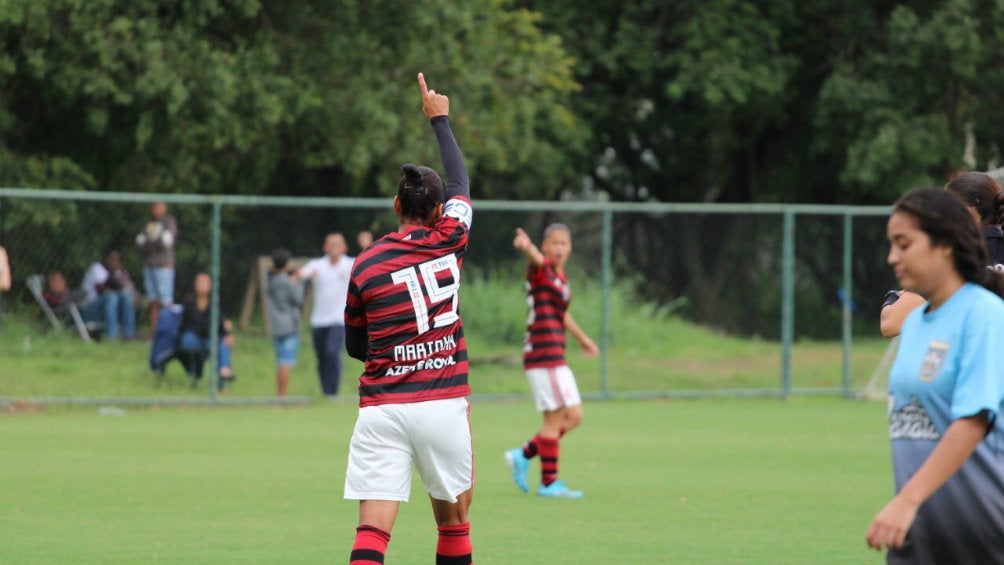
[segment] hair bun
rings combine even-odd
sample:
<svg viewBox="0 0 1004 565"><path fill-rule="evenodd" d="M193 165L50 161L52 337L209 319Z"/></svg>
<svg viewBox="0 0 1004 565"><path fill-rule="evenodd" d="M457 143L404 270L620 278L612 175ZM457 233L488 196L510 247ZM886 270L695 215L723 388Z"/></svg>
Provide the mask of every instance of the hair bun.
<svg viewBox="0 0 1004 565"><path fill-rule="evenodd" d="M423 176L418 167L412 164L406 164L401 167L405 176L409 183L418 184L422 184Z"/></svg>

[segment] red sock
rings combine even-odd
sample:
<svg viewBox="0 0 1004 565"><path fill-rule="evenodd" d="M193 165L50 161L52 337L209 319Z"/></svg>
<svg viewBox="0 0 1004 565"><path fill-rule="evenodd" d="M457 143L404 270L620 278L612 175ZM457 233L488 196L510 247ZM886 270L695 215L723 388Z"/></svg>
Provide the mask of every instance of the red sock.
<svg viewBox="0 0 1004 565"><path fill-rule="evenodd" d="M557 480L558 470L559 444L558 438L550 438L537 436L541 465L541 483L546 486L551 484Z"/></svg>
<svg viewBox="0 0 1004 565"><path fill-rule="evenodd" d="M540 438L539 434L528 441L523 447L523 454L527 459L531 459L538 454L539 438Z"/></svg>
<svg viewBox="0 0 1004 565"><path fill-rule="evenodd" d="M436 565L472 565L472 546L470 538L470 522L461 525L449 526L438 526L439 535L437 546Z"/></svg>
<svg viewBox="0 0 1004 565"><path fill-rule="evenodd" d="M384 557L390 538L390 534L378 528L371 526L359 526L357 530L356 538L352 550L350 557L350 565L379 565L384 563Z"/></svg>

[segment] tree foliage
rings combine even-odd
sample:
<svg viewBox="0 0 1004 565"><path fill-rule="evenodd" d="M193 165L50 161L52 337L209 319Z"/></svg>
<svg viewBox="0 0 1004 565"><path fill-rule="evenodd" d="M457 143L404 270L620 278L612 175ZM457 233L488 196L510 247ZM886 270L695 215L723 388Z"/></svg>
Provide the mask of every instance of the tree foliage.
<svg viewBox="0 0 1004 565"><path fill-rule="evenodd" d="M433 85L453 97L456 121L473 164L482 176L525 196L534 185L530 176L556 174L566 163L564 149L578 144L584 128L563 105L574 88L569 60L556 37L540 32L536 13L509 9L499 0L482 3L320 0L292 2L108 0L0 0L0 82L0 164L5 172L1 184L84 189L219 193L359 195L386 194L401 162L435 160L416 94L415 73L424 69Z"/></svg>

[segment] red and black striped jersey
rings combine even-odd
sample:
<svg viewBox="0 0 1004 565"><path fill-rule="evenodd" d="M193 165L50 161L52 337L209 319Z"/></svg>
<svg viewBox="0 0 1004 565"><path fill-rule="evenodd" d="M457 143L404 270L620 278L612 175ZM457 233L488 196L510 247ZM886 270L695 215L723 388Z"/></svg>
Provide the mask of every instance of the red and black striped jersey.
<svg viewBox="0 0 1004 565"><path fill-rule="evenodd" d="M358 255L354 263L348 289L345 324L366 330L368 343L365 367L359 383L360 406L428 401L469 395L467 350L458 305L461 268L467 247L472 215L471 201L461 195L447 201L442 218L432 228L416 227L384 236Z"/></svg>
<svg viewBox="0 0 1004 565"><path fill-rule="evenodd" d="M526 281L528 312L527 328L524 344L524 367L528 369L533 368L545 368L565 365L566 336L564 322L564 317L571 299L571 289L565 274L557 272L547 258L539 268L532 265L527 268Z"/></svg>

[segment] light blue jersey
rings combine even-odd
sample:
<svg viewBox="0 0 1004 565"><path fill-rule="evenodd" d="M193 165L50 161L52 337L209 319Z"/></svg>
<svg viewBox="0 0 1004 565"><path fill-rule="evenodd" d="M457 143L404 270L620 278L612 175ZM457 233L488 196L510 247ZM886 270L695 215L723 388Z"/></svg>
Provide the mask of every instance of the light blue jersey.
<svg viewBox="0 0 1004 565"><path fill-rule="evenodd" d="M1004 421L999 417L1004 403L1004 300L976 284L966 283L935 311L927 312L927 306L912 311L903 324L898 352L889 377L889 421L896 488L897 493L926 460L951 423L957 419L987 413L991 423L988 434L958 471L921 506L903 548L889 551L888 563L961 563L1004 564Z"/></svg>

